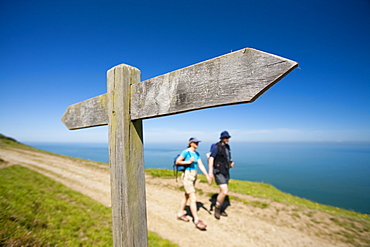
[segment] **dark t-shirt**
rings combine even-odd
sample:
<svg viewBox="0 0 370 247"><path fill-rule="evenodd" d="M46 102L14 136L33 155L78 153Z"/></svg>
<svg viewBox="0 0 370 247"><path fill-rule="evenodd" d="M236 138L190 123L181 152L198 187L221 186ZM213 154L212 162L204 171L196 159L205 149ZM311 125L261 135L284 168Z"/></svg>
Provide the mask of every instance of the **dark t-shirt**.
<svg viewBox="0 0 370 247"><path fill-rule="evenodd" d="M213 144L211 148L211 152L210 156L214 158L215 159L218 153L219 149L219 148L217 144ZM229 148L226 147L226 145L220 145L220 148L223 148L225 150L227 162L230 163L230 159L231 160Z"/></svg>

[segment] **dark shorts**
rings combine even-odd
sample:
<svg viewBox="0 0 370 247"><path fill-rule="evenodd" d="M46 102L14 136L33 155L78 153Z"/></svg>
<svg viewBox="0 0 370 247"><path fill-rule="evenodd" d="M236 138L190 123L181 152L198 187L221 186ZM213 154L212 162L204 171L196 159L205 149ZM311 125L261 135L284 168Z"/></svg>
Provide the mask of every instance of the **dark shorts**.
<svg viewBox="0 0 370 247"><path fill-rule="evenodd" d="M217 185L224 184L228 184L229 182L230 176L228 173L227 175L220 173L216 174L214 174L215 180Z"/></svg>

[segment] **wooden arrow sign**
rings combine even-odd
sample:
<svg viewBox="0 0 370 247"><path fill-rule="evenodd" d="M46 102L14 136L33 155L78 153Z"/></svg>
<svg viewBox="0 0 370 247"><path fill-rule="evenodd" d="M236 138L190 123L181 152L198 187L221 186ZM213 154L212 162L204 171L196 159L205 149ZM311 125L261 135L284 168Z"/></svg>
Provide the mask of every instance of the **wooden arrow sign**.
<svg viewBox="0 0 370 247"><path fill-rule="evenodd" d="M69 129L77 129L108 124L109 148L111 179L113 242L115 247L128 246L147 246L147 234L144 163L143 156L143 142L142 119L151 118L211 107L252 102L273 85L299 65L296 62L280 57L252 49L245 49L237 51L141 82L140 81L140 71L133 67L123 64L114 67L107 72L107 93L70 106L61 119Z"/></svg>
<svg viewBox="0 0 370 247"><path fill-rule="evenodd" d="M138 83L131 84L131 96L130 115L132 120L151 118L195 110L219 106L253 102L255 100L273 85L298 66L297 62L250 48L247 48L224 55ZM107 95L105 94L70 106L61 119L69 129L77 129L108 124L107 101Z"/></svg>

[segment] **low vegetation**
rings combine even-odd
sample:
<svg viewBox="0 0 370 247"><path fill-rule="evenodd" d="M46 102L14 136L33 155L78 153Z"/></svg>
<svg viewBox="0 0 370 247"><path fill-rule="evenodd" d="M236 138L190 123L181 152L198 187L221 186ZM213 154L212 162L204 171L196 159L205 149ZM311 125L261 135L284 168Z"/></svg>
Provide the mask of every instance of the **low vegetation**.
<svg viewBox="0 0 370 247"><path fill-rule="evenodd" d="M0 170L0 216L0 246L112 246L111 215L111 209L104 206L83 195L72 190L59 183L40 174L20 166L12 166ZM148 237L149 246L178 246L166 240L164 240L154 233L149 232Z"/></svg>
<svg viewBox="0 0 370 247"><path fill-rule="evenodd" d="M279 224L291 225L294 221L296 226L309 234L313 234L336 241L347 243L354 246L370 246L370 215L321 204L283 192L268 184L248 181L230 180L229 188L231 192L229 198L232 201L239 201L253 208L255 212L255 216L268 221L274 221ZM146 169L146 173L154 177L168 179L174 179L173 171L162 169ZM201 190L197 188L197 194L205 194L209 197L213 198L216 193ZM204 175L198 175L200 183L208 183ZM326 232L329 228L334 229L328 236ZM213 187L217 187L216 183L212 183ZM265 210L269 210L268 214ZM286 220L290 217L290 221Z"/></svg>
<svg viewBox="0 0 370 247"><path fill-rule="evenodd" d="M50 179L20 166L12 166L0 170L0 235L0 246L112 246L111 219L111 210L83 195L73 191ZM230 189L233 193L230 197L230 201L238 201L250 206L255 216L282 225L291 226L294 221L294 227L310 234L355 246L370 246L370 219L369 215L317 203L285 193L268 184L246 181L230 180ZM175 179L173 170L146 169L146 175L163 179ZM35 149L0 134L0 146L14 147L28 150ZM162 239L154 233L148 233L149 246L177 246L172 243ZM208 191L209 186L199 186L197 193L213 197L215 192ZM205 176L199 174L199 182L207 183ZM0 165L8 163L0 157ZM290 217L293 221L285 221ZM166 183L170 188L172 183ZM217 185L213 184L215 190Z"/></svg>
<svg viewBox="0 0 370 247"><path fill-rule="evenodd" d="M57 154L47 151L39 149L33 147L19 142L12 138L5 136L0 133L0 146L16 148L20 149L25 150L35 151L43 153L50 154L68 159L80 160L83 161L87 162L90 160L86 160L79 158L72 157L64 155ZM94 163L99 163L105 165L109 165L108 163L98 162L94 161ZM86 165L89 165L89 163L86 163Z"/></svg>
<svg viewBox="0 0 370 247"><path fill-rule="evenodd" d="M259 198L263 198L283 203L322 211L332 213L339 216L349 216L361 219L370 220L370 215L358 213L353 211L343 209L322 204L316 203L312 201L295 196L281 191L269 184L256 182L244 181L230 179L229 190L242 194L249 195ZM146 169L146 173L155 177L165 178L167 179L169 178L174 179L173 171L164 169ZM208 183L204 175L198 175L199 179L201 183ZM213 182L213 186L218 187L214 184Z"/></svg>

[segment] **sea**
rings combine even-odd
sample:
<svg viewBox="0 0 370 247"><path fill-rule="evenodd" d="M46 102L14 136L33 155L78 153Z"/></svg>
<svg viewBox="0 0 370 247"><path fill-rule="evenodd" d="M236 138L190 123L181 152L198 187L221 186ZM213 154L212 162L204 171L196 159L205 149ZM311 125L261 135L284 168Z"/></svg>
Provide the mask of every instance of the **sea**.
<svg viewBox="0 0 370 247"><path fill-rule="evenodd" d="M361 213L370 214L370 142L339 142L331 143L327 142L313 143L230 143L232 156L236 166L230 170L232 179L269 183L282 191L323 204L329 205L355 211ZM108 144L86 143L34 143L25 143L36 148L64 155L102 162L109 162ZM145 168L157 168L172 169L174 157L186 148L187 143L183 144L165 143L146 143L144 147L144 160ZM207 164L206 155L212 143L201 142L197 151L201 154L203 163Z"/></svg>

